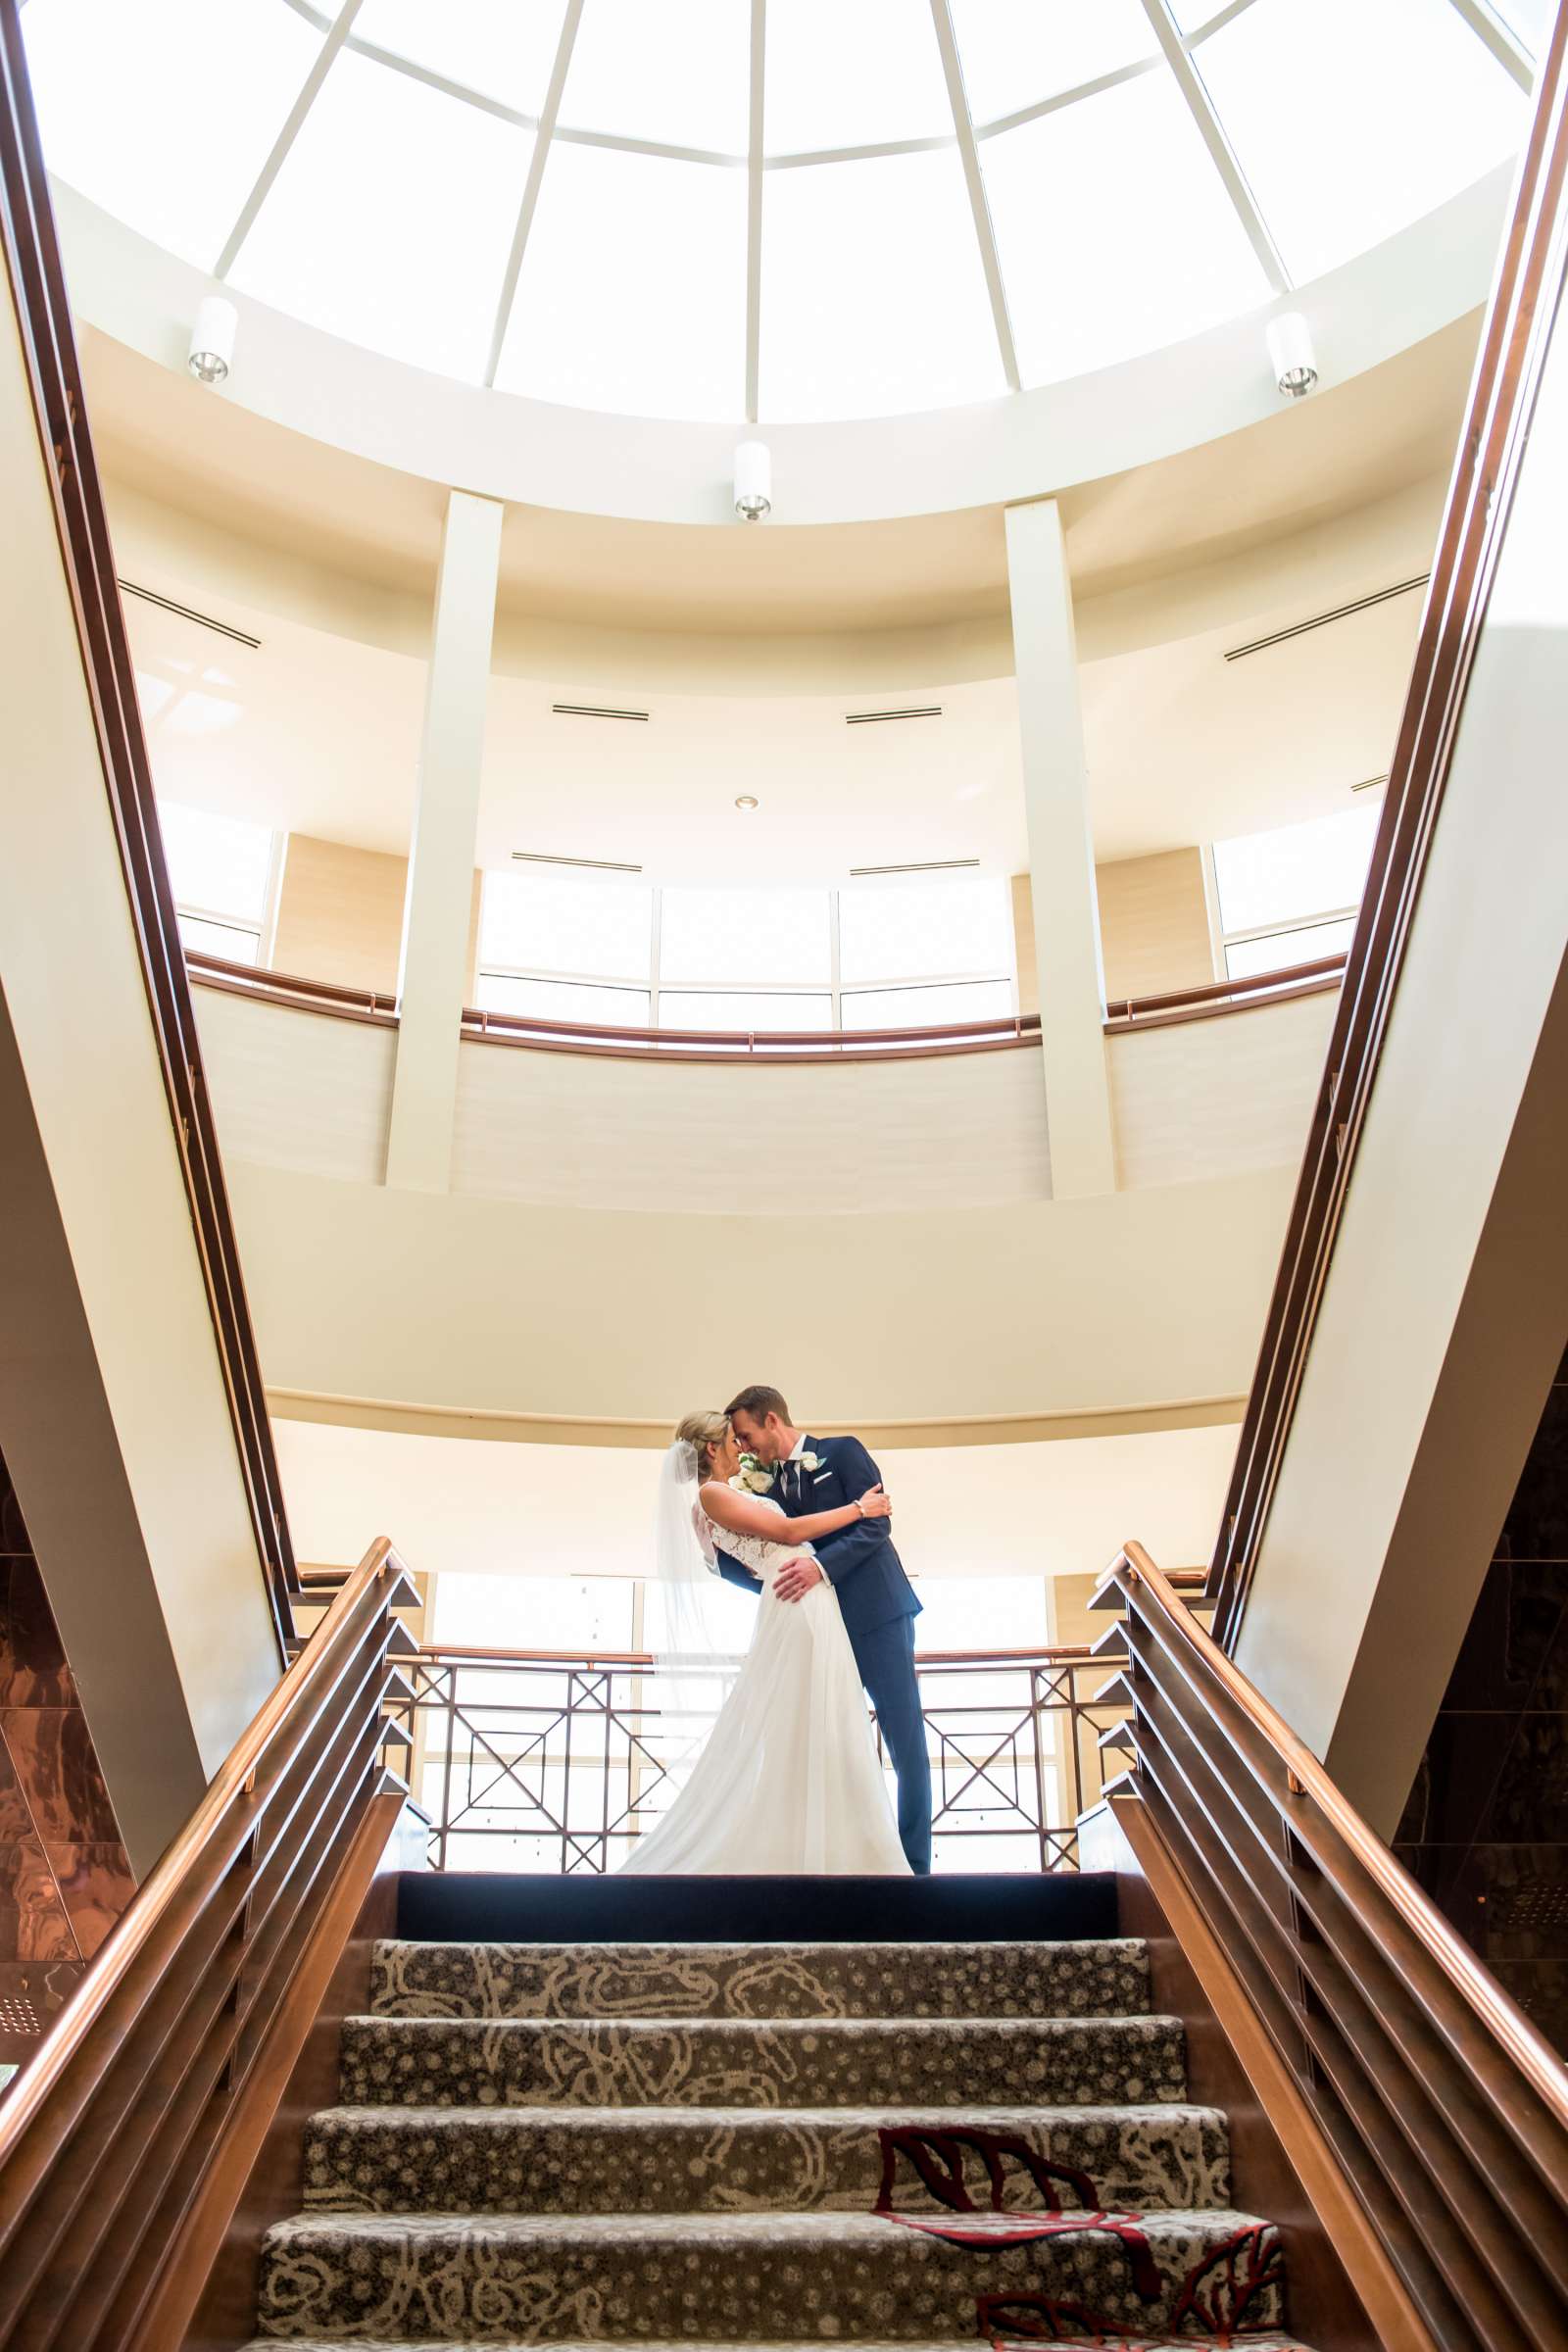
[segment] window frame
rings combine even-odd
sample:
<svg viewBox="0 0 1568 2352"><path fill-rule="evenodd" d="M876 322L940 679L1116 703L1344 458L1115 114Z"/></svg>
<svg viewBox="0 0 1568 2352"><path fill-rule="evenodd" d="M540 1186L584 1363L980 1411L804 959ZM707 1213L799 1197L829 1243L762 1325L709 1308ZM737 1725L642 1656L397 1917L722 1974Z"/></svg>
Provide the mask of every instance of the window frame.
<svg viewBox="0 0 1568 2352"><path fill-rule="evenodd" d="M270 849L261 918L256 922L236 917L233 912L175 897L176 927L186 919L257 940L256 970L271 969L279 911L288 834L283 828L270 828ZM201 954L210 951L186 951Z"/></svg>
<svg viewBox="0 0 1568 2352"><path fill-rule="evenodd" d="M1353 924L1360 911L1362 899L1292 916L1273 923L1225 929L1215 859L1216 843L1212 839L1202 844L1202 864L1205 901L1208 916L1215 981L1229 983L1233 980L1229 963L1229 950L1267 940L1283 939L1318 929L1333 922L1348 921ZM1295 968L1294 963L1284 963L1266 972L1245 976L1234 984L1264 986L1270 978ZM1380 806L1386 786L1379 789L1374 806ZM1298 960L1310 962L1317 959L1310 956ZM1298 820L1310 824L1311 817Z"/></svg>
<svg viewBox="0 0 1568 2352"><path fill-rule="evenodd" d="M565 971L508 963L483 956L483 906L481 897L480 951L475 969L476 990L485 979L574 985L585 988L646 989L650 1003L650 1033L662 1030L661 996L723 998L738 995L799 1001L830 999L830 1029L816 1034L828 1036L863 1034L844 1028L845 1002L873 993L1000 984L1010 989L1013 1016L1019 1009L1016 941L1009 903L1005 904L1010 950L1005 966L945 974L897 972L845 985L842 979L840 914L842 891L828 889L829 977L825 983L772 983L730 980L706 982L664 981L662 972L663 888L650 884L653 903L647 983L586 970ZM1006 898L1005 876L975 876L994 882ZM484 887L508 869L499 867L486 871ZM539 1025L567 1028L597 1023L543 1022ZM767 1036L769 1032L741 1030L722 1034ZM780 1024L786 1032L795 1024Z"/></svg>

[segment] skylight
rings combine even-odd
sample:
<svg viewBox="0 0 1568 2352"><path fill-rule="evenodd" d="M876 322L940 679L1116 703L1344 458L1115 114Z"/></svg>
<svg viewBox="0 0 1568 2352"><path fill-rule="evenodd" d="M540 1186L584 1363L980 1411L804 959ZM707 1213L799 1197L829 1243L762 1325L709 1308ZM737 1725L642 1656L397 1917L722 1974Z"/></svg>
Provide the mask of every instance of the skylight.
<svg viewBox="0 0 1568 2352"><path fill-rule="evenodd" d="M1505 159L1521 134L1546 0L29 0L23 21L50 169L139 232L238 288L349 340L439 373L607 413L728 420L854 417L968 404L1111 365L1266 305L1426 215Z"/></svg>

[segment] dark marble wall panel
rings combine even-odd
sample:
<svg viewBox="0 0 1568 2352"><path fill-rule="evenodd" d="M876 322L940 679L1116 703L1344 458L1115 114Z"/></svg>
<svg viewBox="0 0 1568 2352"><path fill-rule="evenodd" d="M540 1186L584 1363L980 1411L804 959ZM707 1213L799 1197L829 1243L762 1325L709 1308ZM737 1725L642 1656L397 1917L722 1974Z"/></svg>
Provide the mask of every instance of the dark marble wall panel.
<svg viewBox="0 0 1568 2352"><path fill-rule="evenodd" d="M1568 1360L1566 1356L1554 1383L1396 1838L1395 1849L1472 1946L1558 2048L1568 2055Z"/></svg>
<svg viewBox="0 0 1568 2352"><path fill-rule="evenodd" d="M20 1504L0 1460L0 2063L24 2061L135 1890L76 1689L27 1542Z"/></svg>

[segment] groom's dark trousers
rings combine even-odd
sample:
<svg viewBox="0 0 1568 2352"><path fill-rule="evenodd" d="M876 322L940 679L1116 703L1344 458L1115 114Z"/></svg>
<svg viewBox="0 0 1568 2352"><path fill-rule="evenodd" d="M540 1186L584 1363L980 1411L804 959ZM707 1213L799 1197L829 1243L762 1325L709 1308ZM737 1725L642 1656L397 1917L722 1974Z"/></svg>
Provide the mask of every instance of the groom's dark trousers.
<svg viewBox="0 0 1568 2352"><path fill-rule="evenodd" d="M921 1607L893 1544L887 1518L858 1520L813 1545L826 1578L834 1586L861 1682L873 1704L881 1734L897 1773L899 1834L912 1871L923 1876L931 1871L931 1781L925 1730L914 1665L914 1620ZM854 1437L821 1440L806 1437L802 1451L821 1457L814 1472L798 1461L779 1465L771 1493L789 1516L800 1518L857 1501L881 1476L864 1446ZM722 1551L717 1556L723 1577L757 1595L758 1580Z"/></svg>

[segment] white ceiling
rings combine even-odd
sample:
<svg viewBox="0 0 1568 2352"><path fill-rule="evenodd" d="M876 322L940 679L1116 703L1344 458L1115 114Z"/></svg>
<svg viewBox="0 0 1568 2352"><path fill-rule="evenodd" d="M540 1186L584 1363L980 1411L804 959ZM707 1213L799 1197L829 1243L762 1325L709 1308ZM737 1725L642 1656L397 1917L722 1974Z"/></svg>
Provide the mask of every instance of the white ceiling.
<svg viewBox="0 0 1568 2352"><path fill-rule="evenodd" d="M480 863L505 866L514 850L639 862L654 879L833 882L854 866L973 856L989 870L1012 872L1026 865L1013 679L928 685L894 697L639 694L612 679L589 698L579 685L497 675L491 685L479 840ZM1105 859L1184 845L1347 806L1349 786L1388 767L1422 600L1409 594L1234 663L1224 652L1266 627L1322 610L1342 595L1304 567L1297 601L1249 617L1081 661L1097 855ZM264 640L258 652L132 599L126 606L138 667L151 679L149 734L158 788L168 797L378 850L405 852L412 818L425 679L421 661L228 604L224 614ZM551 703L590 699L650 710L648 723L554 716ZM849 727L846 711L889 705L940 704L940 719ZM1355 579L1349 593L1399 576L1387 570ZM761 803L748 815L733 807L742 792Z"/></svg>

